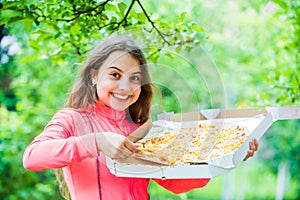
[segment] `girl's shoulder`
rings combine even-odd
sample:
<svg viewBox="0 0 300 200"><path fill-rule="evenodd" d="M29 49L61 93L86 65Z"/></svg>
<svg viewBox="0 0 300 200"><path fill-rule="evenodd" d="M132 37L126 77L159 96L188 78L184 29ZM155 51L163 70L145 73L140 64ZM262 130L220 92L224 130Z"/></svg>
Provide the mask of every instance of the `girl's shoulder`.
<svg viewBox="0 0 300 200"><path fill-rule="evenodd" d="M79 109L71 108L64 108L62 109L55 114L56 115L63 115L76 116L81 115L79 116L84 116L92 114L92 112L88 110Z"/></svg>
<svg viewBox="0 0 300 200"><path fill-rule="evenodd" d="M87 115L87 112L82 111L77 109L71 108L63 108L54 114L51 121L58 121L62 123L64 122L66 123L70 123L80 121Z"/></svg>
<svg viewBox="0 0 300 200"><path fill-rule="evenodd" d="M89 130L90 122L90 115L91 113L84 111L76 109L70 108L64 108L56 112L51 121L50 124L57 124L75 133L77 129L78 130Z"/></svg>
<svg viewBox="0 0 300 200"><path fill-rule="evenodd" d="M76 121L81 120L84 118L85 118L92 114L92 113L87 111L78 109L70 108L64 108L62 109L56 113L55 114L54 116L61 117L68 119L72 119Z"/></svg>

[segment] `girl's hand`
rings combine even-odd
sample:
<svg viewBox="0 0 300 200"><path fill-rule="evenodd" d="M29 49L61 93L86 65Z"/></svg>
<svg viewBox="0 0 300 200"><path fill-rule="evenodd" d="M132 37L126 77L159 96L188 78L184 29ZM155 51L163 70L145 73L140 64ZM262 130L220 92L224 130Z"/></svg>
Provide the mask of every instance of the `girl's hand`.
<svg viewBox="0 0 300 200"><path fill-rule="evenodd" d="M96 133L96 139L98 150L102 152L107 156L113 159L125 159L130 156L137 151L135 145L129 139L122 135L117 134L112 132L102 132L100 133Z"/></svg>
<svg viewBox="0 0 300 200"><path fill-rule="evenodd" d="M243 161L247 161L246 160L254 155L255 151L259 150L258 149L259 144L257 140L255 139L257 138L253 138L249 143L249 149L246 156L243 160Z"/></svg>

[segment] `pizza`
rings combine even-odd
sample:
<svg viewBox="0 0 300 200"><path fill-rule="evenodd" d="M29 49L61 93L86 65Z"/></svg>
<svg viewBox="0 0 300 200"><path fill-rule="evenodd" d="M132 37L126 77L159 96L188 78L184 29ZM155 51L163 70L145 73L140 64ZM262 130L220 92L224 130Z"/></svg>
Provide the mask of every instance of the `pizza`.
<svg viewBox="0 0 300 200"><path fill-rule="evenodd" d="M158 133L149 138L140 140L136 143L138 146L138 152L136 156L142 159L150 160L168 165L175 165L183 163L200 163L208 161L233 152L235 151L242 145L249 134L246 128L236 125L221 124L217 125L211 124L198 124L198 126L181 128L177 130L166 131Z"/></svg>
<svg viewBox="0 0 300 200"><path fill-rule="evenodd" d="M176 136L174 131L165 131L167 132L162 132L151 138L143 142L144 141L139 141L137 144L139 145L138 150L140 150L140 152L156 152L168 146L169 144Z"/></svg>

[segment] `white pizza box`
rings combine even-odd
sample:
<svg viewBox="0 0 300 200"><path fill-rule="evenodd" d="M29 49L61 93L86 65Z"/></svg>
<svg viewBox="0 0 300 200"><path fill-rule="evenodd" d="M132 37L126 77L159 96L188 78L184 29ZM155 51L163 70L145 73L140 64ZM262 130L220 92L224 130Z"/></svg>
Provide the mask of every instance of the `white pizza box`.
<svg viewBox="0 0 300 200"><path fill-rule="evenodd" d="M119 177L159 178L165 179L196 178L212 178L226 173L238 167L247 153L249 146L249 142L255 137L258 141L271 125L278 120L300 119L300 106L295 106L291 107L267 107L263 109L236 109L230 110L212 109L202 110L199 112L194 112L177 114L171 113L163 113L158 116L158 121L144 123L146 124L139 129L143 131L137 131L131 135L135 136L129 139L136 141L144 137L146 132L147 133L154 128L157 127L161 128L169 122L173 125L186 126L194 125L196 123L214 123L235 124L243 126L247 128L250 134L244 142L234 153L228 154L213 160L208 161L205 163L190 163L173 166L161 166L151 162L147 164L135 160L129 163L120 163L109 158L106 159L106 163L111 173Z"/></svg>

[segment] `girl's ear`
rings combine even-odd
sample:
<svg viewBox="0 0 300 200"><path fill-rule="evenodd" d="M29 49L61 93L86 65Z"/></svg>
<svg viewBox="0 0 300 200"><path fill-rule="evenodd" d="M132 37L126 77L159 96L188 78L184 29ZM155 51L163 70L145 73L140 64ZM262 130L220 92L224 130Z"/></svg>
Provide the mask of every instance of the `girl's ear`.
<svg viewBox="0 0 300 200"><path fill-rule="evenodd" d="M93 69L90 69L90 76L92 80L90 80L96 82L97 78L97 70Z"/></svg>
<svg viewBox="0 0 300 200"><path fill-rule="evenodd" d="M93 69L90 69L90 75L91 79L90 82L93 88L94 87L95 87L97 80L97 70Z"/></svg>

